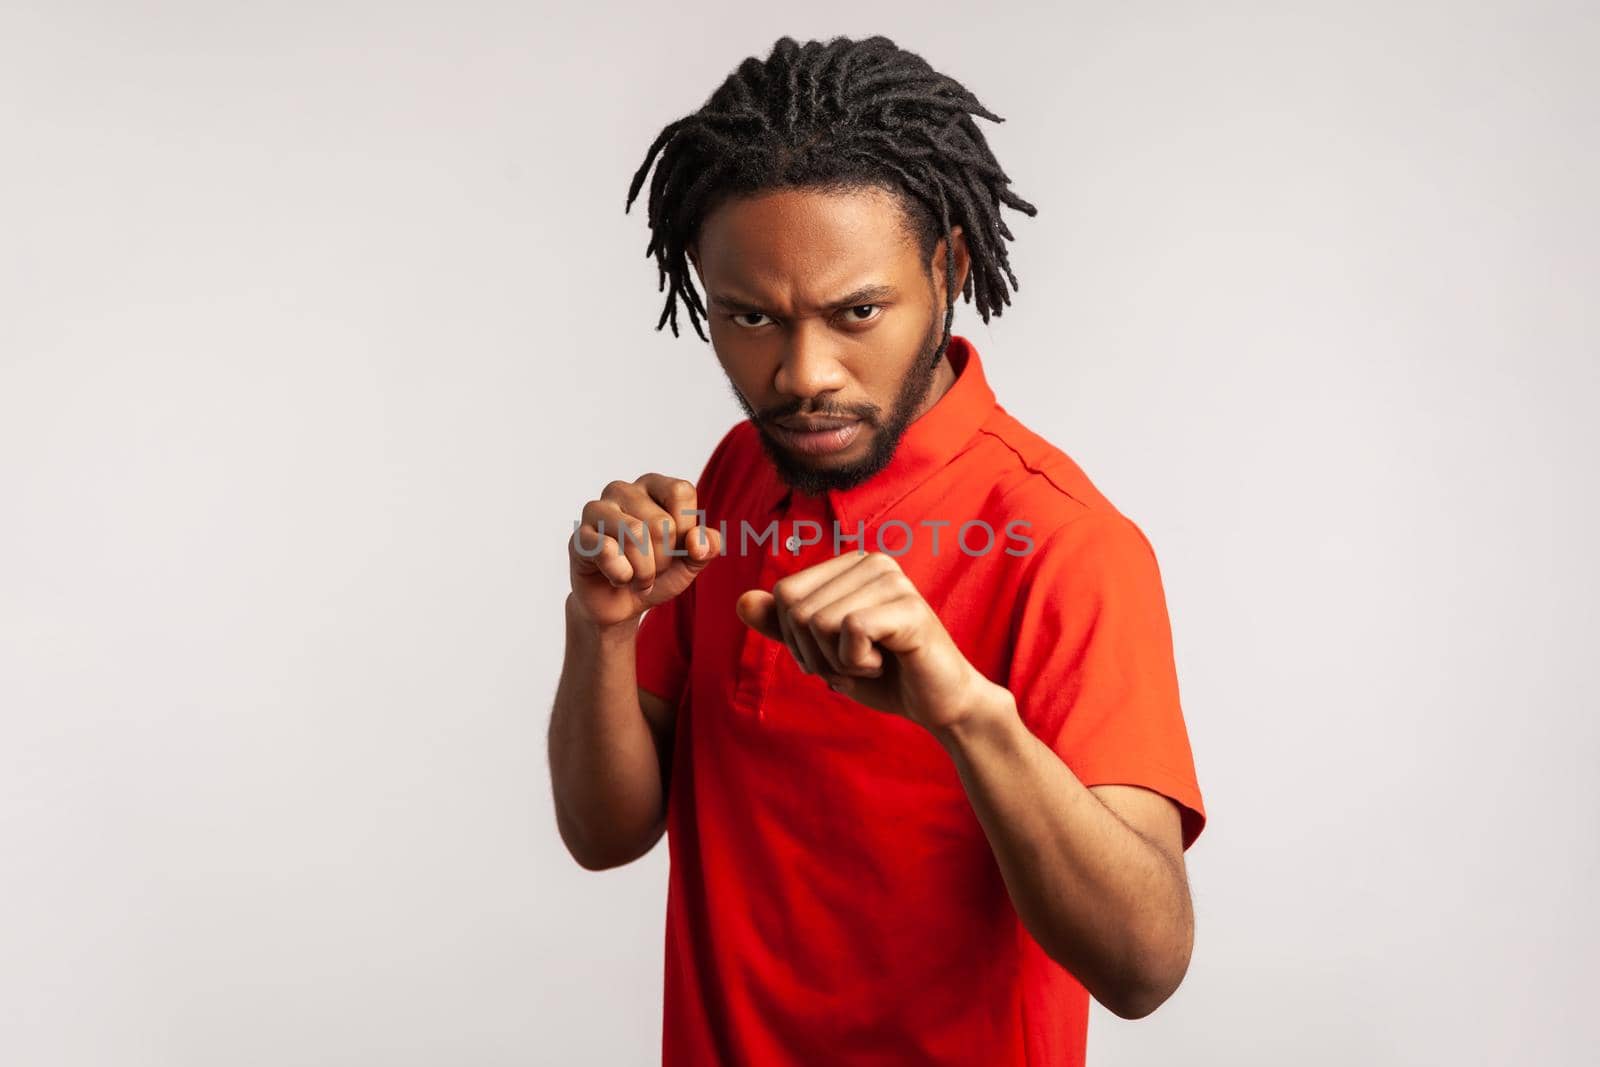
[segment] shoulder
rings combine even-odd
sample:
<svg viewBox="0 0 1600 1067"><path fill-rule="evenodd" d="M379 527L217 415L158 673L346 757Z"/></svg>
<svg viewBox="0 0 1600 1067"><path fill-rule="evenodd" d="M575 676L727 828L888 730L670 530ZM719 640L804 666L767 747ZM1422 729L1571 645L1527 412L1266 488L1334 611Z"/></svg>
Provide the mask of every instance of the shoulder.
<svg viewBox="0 0 1600 1067"><path fill-rule="evenodd" d="M1170 626L1163 578L1153 545L1140 525L1114 505L1072 458L1007 416L996 427L995 437L1017 456L1016 465L1025 472L1007 489L1008 510L1015 515L1033 516L1030 547L1012 575L1017 597L1011 606L1011 632L1018 647L1037 647L1046 655L1061 653L1075 661L1090 641L1097 641L1103 653L1100 663L1132 671L1145 655L1163 656L1170 647Z"/></svg>
<svg viewBox="0 0 1600 1067"><path fill-rule="evenodd" d="M1112 503L1085 471L1068 453L1015 418L998 404L981 429L978 448L988 453L988 465L996 472L995 489L998 504L1006 514L1026 522L1039 554L1058 556L1063 554L1151 552L1151 547L1142 530Z"/></svg>
<svg viewBox="0 0 1600 1067"><path fill-rule="evenodd" d="M701 472L697 485L703 494L718 483L738 478L743 469L748 466L752 447L759 450L759 443L755 439L755 427L747 420L741 420L725 431L713 448Z"/></svg>
<svg viewBox="0 0 1600 1067"><path fill-rule="evenodd" d="M747 419L741 419L725 431L713 448L696 482L696 491L700 506L716 514L724 514L740 506L744 497L768 482L773 477L755 426Z"/></svg>

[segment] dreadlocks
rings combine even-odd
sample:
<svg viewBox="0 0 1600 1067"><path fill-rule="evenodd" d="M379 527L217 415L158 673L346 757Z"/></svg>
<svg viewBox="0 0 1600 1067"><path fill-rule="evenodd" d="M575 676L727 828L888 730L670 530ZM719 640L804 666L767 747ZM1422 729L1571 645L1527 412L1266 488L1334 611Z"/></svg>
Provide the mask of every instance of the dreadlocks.
<svg viewBox="0 0 1600 1067"><path fill-rule="evenodd" d="M839 191L871 185L895 193L905 209L910 231L926 263L940 238L963 226L971 263L961 294L976 306L985 323L1011 301L1005 285L1020 290L1002 239L1016 239L999 213L1001 203L1034 217L1038 209L1015 195L971 115L1003 123L958 82L936 71L920 56L879 35L857 41L844 37L801 44L787 35L778 39L766 61L747 57L697 111L664 127L629 185L626 214L660 152L648 198L649 243L644 254L656 257L661 291L671 284L657 330L669 323L678 337L676 302L681 295L698 336L709 341L698 320L707 313L691 279L685 251L704 219L726 199L784 186ZM943 354L954 316L954 252L947 239L944 337L936 351Z"/></svg>

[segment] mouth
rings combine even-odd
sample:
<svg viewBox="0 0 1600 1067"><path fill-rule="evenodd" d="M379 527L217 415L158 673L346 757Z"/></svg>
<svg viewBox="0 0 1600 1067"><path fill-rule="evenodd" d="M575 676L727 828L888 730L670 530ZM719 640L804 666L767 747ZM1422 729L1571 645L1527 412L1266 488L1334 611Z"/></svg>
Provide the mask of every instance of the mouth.
<svg viewBox="0 0 1600 1067"><path fill-rule="evenodd" d="M770 424L775 436L791 449L809 455L826 455L844 450L854 441L861 431L862 423L860 419L816 418L812 419L793 419Z"/></svg>

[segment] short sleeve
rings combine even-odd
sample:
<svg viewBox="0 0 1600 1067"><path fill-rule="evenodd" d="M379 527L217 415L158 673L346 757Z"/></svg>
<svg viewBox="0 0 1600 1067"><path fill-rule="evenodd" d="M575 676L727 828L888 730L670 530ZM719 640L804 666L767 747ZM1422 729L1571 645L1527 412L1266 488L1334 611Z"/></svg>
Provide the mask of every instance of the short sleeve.
<svg viewBox="0 0 1600 1067"><path fill-rule="evenodd" d="M1051 746L1084 785L1131 784L1157 791L1179 804L1185 850L1198 838L1206 818L1180 702L1167 606L1156 557L1141 529L1115 510L1098 509L1071 520L1040 543L1029 565L1014 624L1012 668L1008 686L1029 729Z"/></svg>
<svg viewBox="0 0 1600 1067"><path fill-rule="evenodd" d="M672 600L644 612L636 636L636 681L640 687L677 707L681 705L689 674L693 612L692 607L696 583L691 583L687 589Z"/></svg>
<svg viewBox="0 0 1600 1067"><path fill-rule="evenodd" d="M644 613L636 635L636 681L640 687L677 707L681 705L688 681L693 642L694 596L698 580L677 597ZM711 501L716 490L717 473L735 435L743 424L739 423L728 430L713 449L696 482L697 505L701 510L716 511Z"/></svg>

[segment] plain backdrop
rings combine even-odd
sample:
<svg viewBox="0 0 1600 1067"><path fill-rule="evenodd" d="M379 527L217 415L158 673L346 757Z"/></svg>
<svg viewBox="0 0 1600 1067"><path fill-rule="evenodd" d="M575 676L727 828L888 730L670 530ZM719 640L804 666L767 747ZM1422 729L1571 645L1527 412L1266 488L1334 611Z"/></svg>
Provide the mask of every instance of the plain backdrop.
<svg viewBox="0 0 1600 1067"><path fill-rule="evenodd" d="M604 874L581 870L558 841L544 737L562 653L567 537L579 508L609 480L655 469L692 478L739 412L707 344L653 329L662 306L641 203L624 215L625 189L652 138L778 37L887 34L965 84L1006 122L979 124L1036 219L1010 212L1016 302L987 325L963 302L955 329L978 345L1002 405L1071 455L1154 542L1167 587L1186 714L1211 824L1188 857L1199 931L1188 980L1152 1018L1131 1023L1094 1010L1092 1064L1591 1064L1600 854L1596 464L1600 9L1589 3L856 4L364 3L10 3L0 8L0 1061L21 1066L644 1064L659 1057L666 849Z"/></svg>

